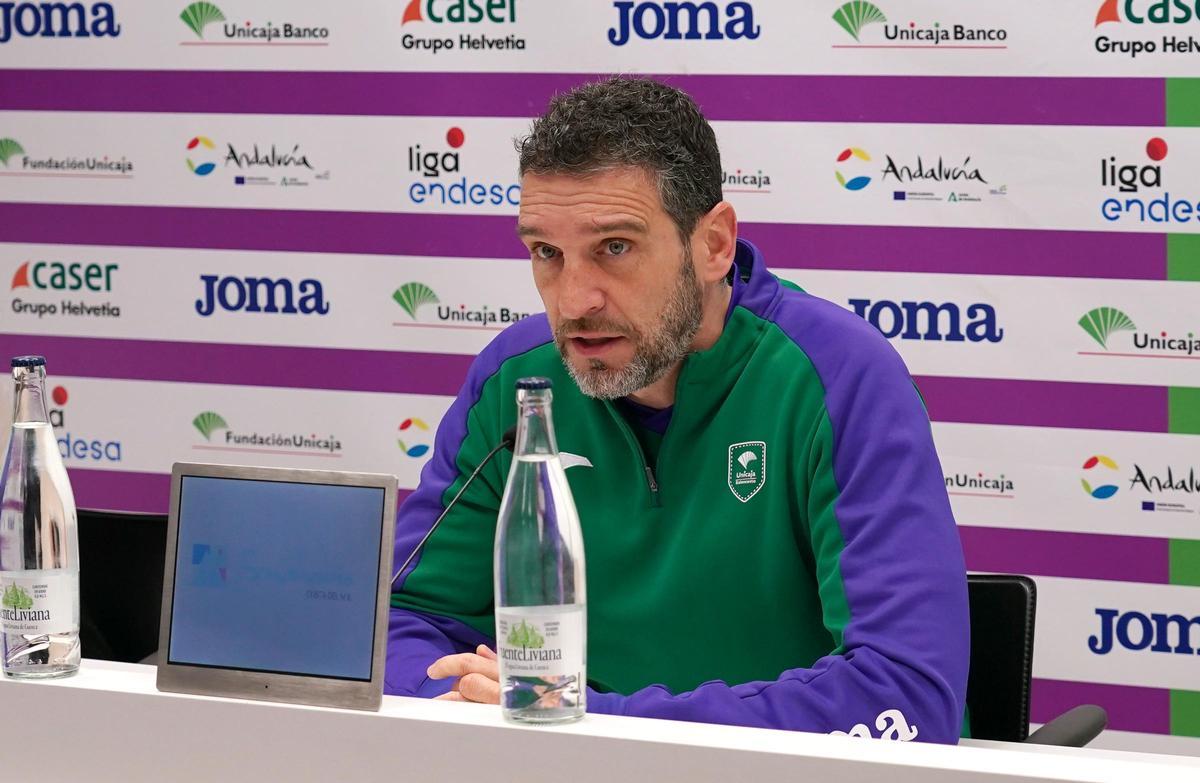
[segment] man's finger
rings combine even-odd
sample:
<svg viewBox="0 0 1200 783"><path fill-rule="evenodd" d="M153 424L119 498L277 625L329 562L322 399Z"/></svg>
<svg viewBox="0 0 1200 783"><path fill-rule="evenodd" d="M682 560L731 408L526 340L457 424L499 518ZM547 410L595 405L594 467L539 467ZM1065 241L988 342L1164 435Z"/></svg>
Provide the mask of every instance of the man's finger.
<svg viewBox="0 0 1200 783"><path fill-rule="evenodd" d="M485 645L482 644L477 647L476 654L487 659L495 661L497 657L496 653L491 649Z"/></svg>
<svg viewBox="0 0 1200 783"><path fill-rule="evenodd" d="M467 674L474 673L482 674L498 681L498 665L494 659L489 659L473 653L462 653L442 657L433 663L427 670L427 675L433 679L444 679L448 677L461 677Z"/></svg>
<svg viewBox="0 0 1200 783"><path fill-rule="evenodd" d="M462 694L456 691L451 691L433 698L436 700L440 700L460 702L464 702L468 701Z"/></svg>
<svg viewBox="0 0 1200 783"><path fill-rule="evenodd" d="M498 681L479 674L474 673L464 676L459 683L459 695L465 699L474 702L490 704L499 704L500 686Z"/></svg>

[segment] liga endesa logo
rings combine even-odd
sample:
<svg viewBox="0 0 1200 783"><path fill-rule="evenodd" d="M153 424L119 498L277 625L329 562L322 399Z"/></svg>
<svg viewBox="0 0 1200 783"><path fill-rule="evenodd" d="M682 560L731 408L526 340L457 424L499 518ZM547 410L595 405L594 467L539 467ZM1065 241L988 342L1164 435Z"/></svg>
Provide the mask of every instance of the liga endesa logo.
<svg viewBox="0 0 1200 783"><path fill-rule="evenodd" d="M103 462L120 462L122 458L122 443L118 440L82 436L69 430L66 409L71 396L65 386L54 386L51 392L51 400L54 406L48 409L49 422L56 431L57 441L61 457L69 464L74 463Z"/></svg>
<svg viewBox="0 0 1200 783"><path fill-rule="evenodd" d="M435 143L417 142L408 147L408 174L415 179L407 189L408 200L413 204L445 207L498 206L518 206L520 199L520 185L516 183L499 183L477 180L465 173L463 168L467 135L461 127L453 126L447 130L443 140Z"/></svg>
<svg viewBox="0 0 1200 783"><path fill-rule="evenodd" d="M442 51L458 49L476 51L517 51L526 49L526 39L510 33L502 37L477 31L480 24L491 27L515 24L517 19L517 0L409 0L401 19L402 30L401 45L404 50L425 52L435 55ZM409 24L416 24L415 28L409 28Z"/></svg>
<svg viewBox="0 0 1200 783"><path fill-rule="evenodd" d="M1103 0L1095 16L1094 28L1105 27L1105 32L1096 36L1094 44L1096 52L1132 58L1147 54L1200 54L1200 42L1192 33L1200 29L1200 0ZM1112 23L1121 24L1118 28L1106 27ZM1157 37L1153 34L1162 31Z"/></svg>
<svg viewBox="0 0 1200 783"><path fill-rule="evenodd" d="M1181 195L1176 191L1174 195L1169 191L1165 170L1169 149L1167 141L1160 137L1151 137L1143 147L1144 157L1136 156L1131 159L1122 155L1109 155L1101 160L1101 187L1110 193L1116 193L1105 198L1100 205L1101 216L1108 222L1133 222L1159 224L1187 224L1200 221L1200 201L1194 193Z"/></svg>

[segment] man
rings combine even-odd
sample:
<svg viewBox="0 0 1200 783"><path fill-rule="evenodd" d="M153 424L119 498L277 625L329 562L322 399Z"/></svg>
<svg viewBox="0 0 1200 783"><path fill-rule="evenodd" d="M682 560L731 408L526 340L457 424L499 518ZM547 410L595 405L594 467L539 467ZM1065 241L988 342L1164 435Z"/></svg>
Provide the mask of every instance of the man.
<svg viewBox="0 0 1200 783"><path fill-rule="evenodd" d="M522 195L517 231L531 253L533 276L547 312L512 325L478 356L437 434L434 455L398 516L396 562L402 562L471 472L515 420L514 380L535 375L552 377L558 446L591 462L567 470L583 526L588 572L588 710L596 712L955 743L964 713L969 637L964 563L926 413L901 359L876 330L846 310L780 283L751 244L738 238L735 211L723 198L716 136L689 97L649 79L611 79L556 97L519 146ZM499 692L494 646L492 551L496 518L511 457L490 463L431 538L415 566L401 575L393 600L386 680L389 693L497 703Z"/></svg>

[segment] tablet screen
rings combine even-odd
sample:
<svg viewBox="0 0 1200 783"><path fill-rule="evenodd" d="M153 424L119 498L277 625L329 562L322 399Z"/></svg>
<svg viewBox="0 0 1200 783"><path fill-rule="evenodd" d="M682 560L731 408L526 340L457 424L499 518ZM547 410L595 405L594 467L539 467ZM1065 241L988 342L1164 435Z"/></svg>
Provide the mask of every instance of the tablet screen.
<svg viewBox="0 0 1200 783"><path fill-rule="evenodd" d="M383 488L184 475L180 484L174 590L170 621L169 663L365 681L371 680L382 525L392 523L384 519L385 493Z"/></svg>

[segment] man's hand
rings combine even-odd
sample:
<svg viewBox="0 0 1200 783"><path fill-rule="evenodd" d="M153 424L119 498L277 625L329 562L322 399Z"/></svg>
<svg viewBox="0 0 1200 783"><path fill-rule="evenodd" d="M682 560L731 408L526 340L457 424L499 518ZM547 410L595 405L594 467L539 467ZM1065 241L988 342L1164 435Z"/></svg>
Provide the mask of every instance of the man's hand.
<svg viewBox="0 0 1200 783"><path fill-rule="evenodd" d="M497 655L485 645L480 644L475 653L466 653L444 656L433 663L427 670L427 675L433 679L456 678L452 690L435 698L442 700L465 701L499 705L500 689Z"/></svg>

